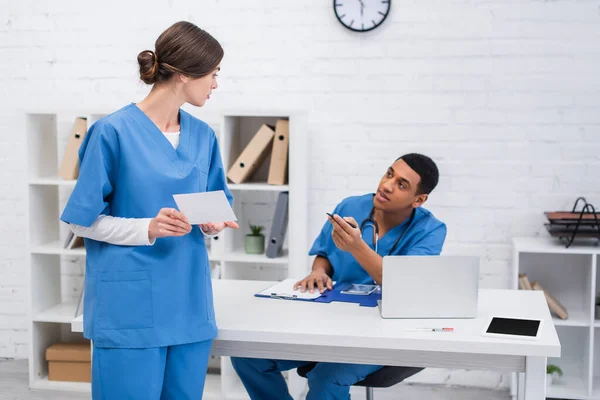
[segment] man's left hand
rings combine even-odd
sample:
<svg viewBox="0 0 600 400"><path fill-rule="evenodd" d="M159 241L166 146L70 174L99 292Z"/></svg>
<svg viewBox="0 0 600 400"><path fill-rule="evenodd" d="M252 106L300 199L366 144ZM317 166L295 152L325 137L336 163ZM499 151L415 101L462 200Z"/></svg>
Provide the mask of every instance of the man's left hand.
<svg viewBox="0 0 600 400"><path fill-rule="evenodd" d="M350 223L357 227L358 225L355 219L351 217L347 217L343 218L336 214L332 217L328 217L333 226L332 237L334 242L339 249L345 251L352 252L358 249L363 242L359 228L354 228L347 223Z"/></svg>
<svg viewBox="0 0 600 400"><path fill-rule="evenodd" d="M203 232L208 235L215 235L219 233L227 227L234 229L239 229L239 224L234 221L226 221L228 222L207 223L198 225Z"/></svg>

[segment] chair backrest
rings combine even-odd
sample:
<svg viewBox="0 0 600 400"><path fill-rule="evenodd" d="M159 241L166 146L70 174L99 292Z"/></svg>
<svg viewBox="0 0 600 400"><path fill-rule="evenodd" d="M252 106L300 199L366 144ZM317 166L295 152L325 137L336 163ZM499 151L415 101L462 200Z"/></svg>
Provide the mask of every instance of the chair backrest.
<svg viewBox="0 0 600 400"><path fill-rule="evenodd" d="M423 370L425 368L417 367L386 366L381 369L369 375L361 381L354 384L356 386L379 388L384 388L393 386L414 375ZM318 364L316 363L311 363L298 368L297 372L299 376L304 377Z"/></svg>
<svg viewBox="0 0 600 400"><path fill-rule="evenodd" d="M297 371L298 375L304 378L306 378L306 375L315 367L317 363L316 362L312 362L314 363L307 364L298 368L297 367Z"/></svg>

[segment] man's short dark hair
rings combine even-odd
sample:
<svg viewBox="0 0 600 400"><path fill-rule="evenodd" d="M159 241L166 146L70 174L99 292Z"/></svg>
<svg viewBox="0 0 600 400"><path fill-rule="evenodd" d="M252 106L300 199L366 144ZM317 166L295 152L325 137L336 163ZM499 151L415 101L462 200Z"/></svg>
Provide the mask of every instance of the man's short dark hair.
<svg viewBox="0 0 600 400"><path fill-rule="evenodd" d="M431 193L438 183L439 179L439 172L436 164L432 159L424 155L416 153L409 153L400 157L395 161L402 160L419 175L421 179L416 192L418 194L427 194Z"/></svg>

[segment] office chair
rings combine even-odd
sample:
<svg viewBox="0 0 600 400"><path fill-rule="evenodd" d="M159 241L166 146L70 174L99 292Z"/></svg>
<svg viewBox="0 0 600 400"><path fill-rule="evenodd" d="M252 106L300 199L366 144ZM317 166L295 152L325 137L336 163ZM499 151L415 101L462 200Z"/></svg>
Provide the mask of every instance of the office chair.
<svg viewBox="0 0 600 400"><path fill-rule="evenodd" d="M415 367L386 366L381 369L369 375L362 380L354 384L353 386L360 386L366 388L366 400L374 400L373 388L387 388L395 385L423 370L425 368ZM297 371L298 375L305 378L308 373L315 367L317 363L312 363L298 368Z"/></svg>

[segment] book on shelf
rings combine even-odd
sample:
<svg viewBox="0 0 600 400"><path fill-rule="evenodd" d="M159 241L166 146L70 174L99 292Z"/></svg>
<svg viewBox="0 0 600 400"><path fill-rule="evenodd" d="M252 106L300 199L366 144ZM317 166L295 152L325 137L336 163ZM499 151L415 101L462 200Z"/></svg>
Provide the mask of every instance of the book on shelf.
<svg viewBox="0 0 600 400"><path fill-rule="evenodd" d="M59 176L66 180L74 180L78 178L79 170L79 150L87 131L87 119L84 117L76 117L71 133L68 139L64 154L61 163L58 173Z"/></svg>
<svg viewBox="0 0 600 400"><path fill-rule="evenodd" d="M543 287L537 281L531 282L531 285L533 290L543 291L548 305L551 312L555 314L559 319L566 320L568 317L568 313L565 307Z"/></svg>
<svg viewBox="0 0 600 400"><path fill-rule="evenodd" d="M519 288L522 290L531 290L533 289L526 273L520 273L519 276Z"/></svg>

